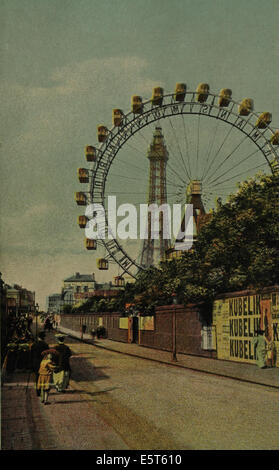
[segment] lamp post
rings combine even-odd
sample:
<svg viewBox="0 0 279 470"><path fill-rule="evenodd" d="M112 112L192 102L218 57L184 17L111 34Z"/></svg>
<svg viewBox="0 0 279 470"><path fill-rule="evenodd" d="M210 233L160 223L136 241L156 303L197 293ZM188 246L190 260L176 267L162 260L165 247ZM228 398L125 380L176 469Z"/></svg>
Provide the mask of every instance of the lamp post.
<svg viewBox="0 0 279 470"><path fill-rule="evenodd" d="M35 310L36 326L35 334L36 336L36 341L37 339L38 323L38 322L39 306L37 302L35 306Z"/></svg>
<svg viewBox="0 0 279 470"><path fill-rule="evenodd" d="M173 300L173 306L172 325L172 361L177 362L176 351L176 313L177 297L175 293L172 294Z"/></svg>

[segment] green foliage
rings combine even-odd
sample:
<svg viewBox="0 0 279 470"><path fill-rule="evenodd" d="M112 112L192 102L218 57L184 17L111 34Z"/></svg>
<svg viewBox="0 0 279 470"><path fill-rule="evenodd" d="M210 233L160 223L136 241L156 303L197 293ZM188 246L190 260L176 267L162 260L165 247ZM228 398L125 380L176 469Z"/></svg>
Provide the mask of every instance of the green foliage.
<svg viewBox="0 0 279 470"><path fill-rule="evenodd" d="M72 306L69 304L65 304L63 307L63 313L66 314L71 314L73 309L72 310Z"/></svg>

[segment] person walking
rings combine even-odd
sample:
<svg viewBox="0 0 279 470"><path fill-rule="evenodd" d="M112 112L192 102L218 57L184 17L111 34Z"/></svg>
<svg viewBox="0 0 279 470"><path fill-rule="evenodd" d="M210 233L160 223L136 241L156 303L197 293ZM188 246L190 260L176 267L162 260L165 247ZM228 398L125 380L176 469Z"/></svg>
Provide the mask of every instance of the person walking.
<svg viewBox="0 0 279 470"><path fill-rule="evenodd" d="M32 369L35 375L35 380L37 396L40 396L40 390L38 390L37 386L39 375L39 370L42 358L42 352L49 349L49 345L45 342L45 338L46 334L43 331L38 334L38 339L32 344L31 349L31 363Z"/></svg>
<svg viewBox="0 0 279 470"><path fill-rule="evenodd" d="M47 350L42 352L43 358L40 364L38 381L37 384L37 389L40 390L41 402L47 405L48 403L48 397L49 395L51 378L56 366L52 359L53 359L53 353L56 352L51 350Z"/></svg>
<svg viewBox="0 0 279 470"><path fill-rule="evenodd" d="M260 329L255 333L258 335L253 338L253 344L255 348L256 356L256 363L258 367L262 369L267 367L266 366L266 345L267 345L265 336L264 335L265 331Z"/></svg>
<svg viewBox="0 0 279 470"><path fill-rule="evenodd" d="M58 356L56 356L56 369L53 375L53 382L58 392L64 392L69 384L71 370L70 365L70 358L72 354L71 350L68 346L64 344L65 336L66 335L58 334L54 336L56 336L58 344L53 348L58 352Z"/></svg>
<svg viewBox="0 0 279 470"><path fill-rule="evenodd" d="M49 318L47 318L45 322L44 329L50 331L52 330L52 324Z"/></svg>

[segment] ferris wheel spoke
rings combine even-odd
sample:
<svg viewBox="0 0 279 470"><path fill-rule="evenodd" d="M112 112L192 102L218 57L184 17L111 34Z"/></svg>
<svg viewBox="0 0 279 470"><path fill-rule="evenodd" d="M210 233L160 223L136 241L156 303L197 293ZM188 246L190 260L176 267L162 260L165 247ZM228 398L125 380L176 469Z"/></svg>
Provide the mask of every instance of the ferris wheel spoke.
<svg viewBox="0 0 279 470"><path fill-rule="evenodd" d="M199 162L199 148L200 132L200 113L198 116L197 137L197 150L196 167L196 174L198 178Z"/></svg>
<svg viewBox="0 0 279 470"><path fill-rule="evenodd" d="M172 148L173 147L172 143L168 142L167 146L169 154L173 156L172 157L173 162L176 161L179 167L181 164L181 163L179 159L177 159L176 153L177 152L173 153ZM177 147L179 147L179 144L173 127L172 124L170 117L168 117L167 122L169 122L171 125L171 135L174 136L174 141ZM162 123L162 119L160 119L158 120L161 126L164 130L164 135L166 130L164 124L166 122L165 118ZM172 168L172 166L168 160L168 168ZM181 168L182 169L182 173L184 173L185 170L183 165ZM186 169L186 173L187 175L187 171ZM177 175L176 171L175 174ZM183 161L183 156L182 159Z"/></svg>
<svg viewBox="0 0 279 470"><path fill-rule="evenodd" d="M177 144L178 151L181 158L182 164L186 173L188 179L191 180L191 178L190 176L184 160L180 145L179 146L179 141L177 137L176 133L171 120L172 119L168 118L168 121L171 127L172 132L174 136L176 144Z"/></svg>
<svg viewBox="0 0 279 470"><path fill-rule="evenodd" d="M232 177L225 180L222 180L222 182L216 184L211 186L211 187L215 187L219 185L217 184L221 184L225 182L233 180L233 179L243 175L244 172L242 170L242 172L236 175L232 176ZM250 172L257 169L267 165L267 163L265 162L255 167L245 170L245 172Z"/></svg>
<svg viewBox="0 0 279 470"><path fill-rule="evenodd" d="M236 146L224 159L216 169L215 167L215 172L220 170L220 169L225 163L239 148L248 138L248 137L246 134L242 141L238 144ZM214 173L210 175L209 175L207 179L208 181L214 174Z"/></svg>
<svg viewBox="0 0 279 470"><path fill-rule="evenodd" d="M133 180L134 180L138 181L138 178L128 176L124 175L114 174L112 173L109 175L114 177L127 179L128 181Z"/></svg>
<svg viewBox="0 0 279 470"><path fill-rule="evenodd" d="M225 143L229 137L231 132L232 132L233 127L230 127L230 128L225 137L223 140L223 141L218 150L215 154L209 166L205 175L204 174L205 181L207 180L206 176L207 176L212 166L219 154Z"/></svg>
<svg viewBox="0 0 279 470"><path fill-rule="evenodd" d="M128 165L132 167L145 173L146 173L147 170L139 167L135 165L128 160L129 161L125 161L119 158L117 158L117 164L118 162L124 164L125 166Z"/></svg>
<svg viewBox="0 0 279 470"><path fill-rule="evenodd" d="M202 175L202 181L207 173L207 167L211 152L212 152L213 146L216 139L217 131L219 127L220 123L220 120L217 120L215 128L212 139L210 146L209 146L206 158L206 161L204 167L204 171Z"/></svg>
<svg viewBox="0 0 279 470"><path fill-rule="evenodd" d="M229 186L230 185L220 186L218 184L218 191L226 190L230 190L235 191L238 189L237 185ZM211 186L207 186L205 190L202 192L206 192L211 191Z"/></svg>
<svg viewBox="0 0 279 470"><path fill-rule="evenodd" d="M242 164L244 160L245 161L246 161L253 156L258 152L261 150L259 149L257 149L249 155L247 156L249 157L244 158L233 166L220 175L218 176L213 180L208 180L208 185L215 182L216 181L227 174L235 168Z"/></svg>
<svg viewBox="0 0 279 470"><path fill-rule="evenodd" d="M191 167L189 153L189 145L187 133L186 128L184 117L184 116L182 113L181 116L183 121L184 137L184 138L186 146L186 153L188 162L189 170L190 180L192 179L191 172Z"/></svg>

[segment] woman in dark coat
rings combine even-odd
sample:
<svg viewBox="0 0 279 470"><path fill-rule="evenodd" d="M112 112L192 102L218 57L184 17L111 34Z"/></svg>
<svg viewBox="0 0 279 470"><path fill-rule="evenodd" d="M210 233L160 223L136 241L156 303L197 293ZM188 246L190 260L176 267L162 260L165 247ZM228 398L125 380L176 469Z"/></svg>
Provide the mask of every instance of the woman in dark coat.
<svg viewBox="0 0 279 470"><path fill-rule="evenodd" d="M59 353L56 357L56 369L53 375L53 381L56 388L58 392L64 392L66 388L67 388L69 384L71 368L70 367L70 363L69 359L70 359L72 353L69 347L64 344L65 335L58 334L56 336L58 340L58 344L53 348Z"/></svg>

